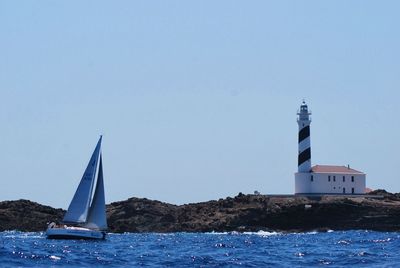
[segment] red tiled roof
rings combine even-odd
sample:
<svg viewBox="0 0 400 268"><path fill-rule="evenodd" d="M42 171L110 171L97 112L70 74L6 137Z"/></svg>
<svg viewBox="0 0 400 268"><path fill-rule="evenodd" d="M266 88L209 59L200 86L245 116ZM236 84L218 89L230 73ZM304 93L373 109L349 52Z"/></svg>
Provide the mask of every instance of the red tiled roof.
<svg viewBox="0 0 400 268"><path fill-rule="evenodd" d="M355 170L351 168L345 166L341 166L323 165L316 165L312 167L311 172L316 173L337 173L356 174L364 174L363 172Z"/></svg>

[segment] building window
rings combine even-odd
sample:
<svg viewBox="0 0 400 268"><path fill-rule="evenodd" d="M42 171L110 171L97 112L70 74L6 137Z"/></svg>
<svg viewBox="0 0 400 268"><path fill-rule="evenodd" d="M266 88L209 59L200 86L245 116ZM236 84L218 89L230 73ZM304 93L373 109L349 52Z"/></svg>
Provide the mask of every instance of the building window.
<svg viewBox="0 0 400 268"><path fill-rule="evenodd" d="M351 176L351 181L354 182L354 176Z"/></svg>
<svg viewBox="0 0 400 268"><path fill-rule="evenodd" d="M331 180L331 176L328 176L328 182L332 181Z"/></svg>
<svg viewBox="0 0 400 268"><path fill-rule="evenodd" d="M313 175L311 175L311 182L313 182Z"/></svg>
<svg viewBox="0 0 400 268"><path fill-rule="evenodd" d="M333 176L333 180L335 183L336 179L336 176Z"/></svg>
<svg viewBox="0 0 400 268"><path fill-rule="evenodd" d="M345 176L343 176L343 182L345 182Z"/></svg>
<svg viewBox="0 0 400 268"><path fill-rule="evenodd" d="M352 188L352 194L354 194L354 188Z"/></svg>

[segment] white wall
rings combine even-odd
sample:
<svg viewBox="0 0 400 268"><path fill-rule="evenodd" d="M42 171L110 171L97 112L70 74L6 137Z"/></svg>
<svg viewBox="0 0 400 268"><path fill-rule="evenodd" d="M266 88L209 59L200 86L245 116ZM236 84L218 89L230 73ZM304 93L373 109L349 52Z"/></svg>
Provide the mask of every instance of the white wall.
<svg viewBox="0 0 400 268"><path fill-rule="evenodd" d="M352 188L354 188L354 194L364 194L366 185L366 174L354 174L332 173L295 173L295 194L304 193L339 194L343 194L343 188L345 188L345 194L352 194ZM354 176L354 182L352 182L351 177ZM345 176L345 180L343 183L343 176ZM313 181L311 181L311 176L313 176ZM328 180L328 176L330 176L330 181ZM334 179L334 175L335 177L335 182Z"/></svg>

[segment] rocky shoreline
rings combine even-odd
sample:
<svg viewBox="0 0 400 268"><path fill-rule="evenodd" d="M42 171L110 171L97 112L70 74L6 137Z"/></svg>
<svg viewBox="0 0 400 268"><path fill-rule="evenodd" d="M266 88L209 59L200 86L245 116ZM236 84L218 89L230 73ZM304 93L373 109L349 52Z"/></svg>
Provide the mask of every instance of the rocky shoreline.
<svg viewBox="0 0 400 268"><path fill-rule="evenodd" d="M107 205L107 212L109 231L118 233L129 232L204 232L257 231L261 230L268 231L296 232L313 231L364 229L382 231L400 231L400 194L392 194L382 190L377 190L366 196L314 196L310 197L296 196L240 195L235 197L183 205L176 205L140 198L132 198ZM65 211L26 200L0 201L0 231L10 230L31 231L45 231L48 222L61 220Z"/></svg>

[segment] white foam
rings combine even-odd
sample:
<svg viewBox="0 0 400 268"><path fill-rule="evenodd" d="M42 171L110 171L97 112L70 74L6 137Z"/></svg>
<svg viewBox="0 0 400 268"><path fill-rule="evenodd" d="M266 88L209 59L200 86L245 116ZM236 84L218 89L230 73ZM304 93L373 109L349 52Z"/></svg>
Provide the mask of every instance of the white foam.
<svg viewBox="0 0 400 268"><path fill-rule="evenodd" d="M244 232L244 234L251 235L256 235L264 237L271 236L279 235L282 233L274 232L270 232L261 230L257 232Z"/></svg>
<svg viewBox="0 0 400 268"><path fill-rule="evenodd" d="M2 232L6 235L3 236L6 238L18 238L29 239L33 239L44 238L43 233L44 232L23 232L17 231L11 230L13 231L6 231Z"/></svg>
<svg viewBox="0 0 400 268"><path fill-rule="evenodd" d="M49 258L53 260L60 260L61 258L57 256L51 255Z"/></svg>
<svg viewBox="0 0 400 268"><path fill-rule="evenodd" d="M239 232L235 231L229 232L211 232L205 234L222 235L256 235L264 237L278 235L283 234L281 233L275 232L271 232L260 230L261 231L253 232Z"/></svg>

